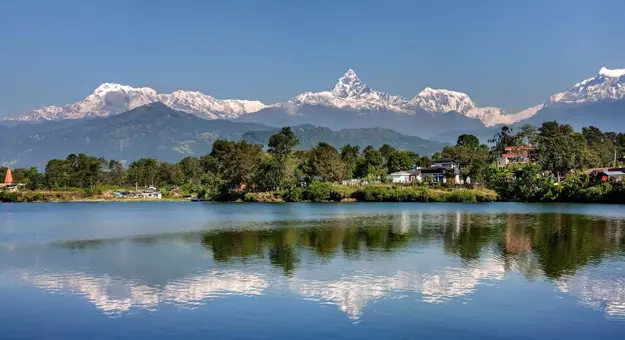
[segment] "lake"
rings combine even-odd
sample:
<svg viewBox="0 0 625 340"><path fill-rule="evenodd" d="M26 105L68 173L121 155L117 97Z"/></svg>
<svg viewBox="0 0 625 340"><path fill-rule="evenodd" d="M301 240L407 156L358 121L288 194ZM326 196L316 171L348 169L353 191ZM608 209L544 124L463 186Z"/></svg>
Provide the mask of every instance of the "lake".
<svg viewBox="0 0 625 340"><path fill-rule="evenodd" d="M0 339L160 339L412 339L416 338L533 339L625 339L625 206L497 203L490 204L368 203L338 204L273 204L156 202L152 203L84 203L0 204Z"/></svg>

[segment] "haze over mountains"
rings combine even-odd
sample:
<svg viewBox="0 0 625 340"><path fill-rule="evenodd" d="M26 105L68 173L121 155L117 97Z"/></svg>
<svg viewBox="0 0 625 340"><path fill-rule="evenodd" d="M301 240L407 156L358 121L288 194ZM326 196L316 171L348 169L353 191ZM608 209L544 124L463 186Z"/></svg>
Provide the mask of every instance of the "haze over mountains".
<svg viewBox="0 0 625 340"><path fill-rule="evenodd" d="M0 126L0 163L16 167L35 166L43 168L48 160L55 158L64 158L71 153L83 153L95 156L129 162L143 157L175 162L187 156L202 156L210 152L214 141L218 139L237 140L245 139L251 142L266 145L271 134L277 132L276 128L262 124L203 119L193 115L174 110L159 102L154 102L120 114L89 119L70 119L48 122L41 124L19 124L11 126ZM339 148L346 144L365 146L370 145L378 147L386 142L397 149L412 150L424 156L442 150L445 144L422 139L418 137L402 135L394 131L379 128L365 129L351 129L339 131L305 125L292 127L295 133L301 141L299 148L309 148L316 142L325 141Z"/></svg>

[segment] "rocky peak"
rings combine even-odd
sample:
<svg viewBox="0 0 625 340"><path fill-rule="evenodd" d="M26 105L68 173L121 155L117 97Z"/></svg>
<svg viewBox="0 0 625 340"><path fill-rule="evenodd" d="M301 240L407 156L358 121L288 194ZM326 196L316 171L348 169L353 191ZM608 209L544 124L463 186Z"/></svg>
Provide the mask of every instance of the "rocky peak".
<svg viewBox="0 0 625 340"><path fill-rule="evenodd" d="M354 71L350 68L343 76L339 78L336 84L332 90L332 93L336 96L340 98L350 98L355 97L371 92L371 90L366 84L362 82Z"/></svg>

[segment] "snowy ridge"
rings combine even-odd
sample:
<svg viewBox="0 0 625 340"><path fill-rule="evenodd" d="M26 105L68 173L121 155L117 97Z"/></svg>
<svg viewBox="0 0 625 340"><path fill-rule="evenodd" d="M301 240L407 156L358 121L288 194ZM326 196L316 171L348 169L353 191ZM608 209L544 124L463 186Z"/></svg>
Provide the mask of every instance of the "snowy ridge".
<svg viewBox="0 0 625 340"><path fill-rule="evenodd" d="M220 119L234 118L240 115L258 111L267 106L259 101L239 100L229 99L223 100L217 99L199 92L178 90L168 94L159 94L154 89L145 87L138 88L112 83L104 83L95 89L93 93L76 103L62 106L53 106L43 107L10 119L18 121L30 121L76 119L92 117L103 117L118 114L154 102L161 102L174 109L196 115L201 118L212 119Z"/></svg>
<svg viewBox="0 0 625 340"><path fill-rule="evenodd" d="M351 69L341 76L331 90L316 92L304 92L286 102L270 105L266 105L259 101L229 99L221 100L199 92L178 90L168 94L159 94L153 89L145 87L139 88L111 83L105 83L96 88L92 94L74 104L43 107L9 119L20 121L30 121L72 119L112 115L127 111L146 104L159 101L174 109L193 114L199 117L209 119L231 119L261 110L267 107L283 107L289 114L305 105L318 105L351 110L367 110L386 111L409 115L421 110L433 113L457 112L467 117L480 120L484 125L512 124L529 118L545 107L551 105L590 103L608 99L614 100L625 98L625 69L608 69L603 66L595 76L576 84L567 91L552 95L546 102L515 113L509 114L497 107L480 107L465 93L442 89L425 88L409 101L401 96L392 95L372 89L360 79L356 73Z"/></svg>
<svg viewBox="0 0 625 340"><path fill-rule="evenodd" d="M602 75L608 77L621 77L625 75L625 69L608 69L604 67L602 67L599 72L599 75Z"/></svg>
<svg viewBox="0 0 625 340"><path fill-rule="evenodd" d="M443 89L434 89L427 87L409 101L400 96L393 96L382 92L371 90L369 86L361 82L353 70L349 69L338 81L333 90L315 93L311 92L302 93L288 102L297 105L322 105L340 108L363 110L381 110L411 114L420 109L434 113L458 112L470 118L478 119L487 126L492 126L500 124L513 124L529 118L545 107L554 104L566 104L589 103L606 99L620 99L625 98L625 69L609 69L602 67L596 76L585 80L577 84L568 91L553 95L546 102L515 113L506 113L503 109L495 107L478 107L472 99L465 93Z"/></svg>
<svg viewBox="0 0 625 340"><path fill-rule="evenodd" d="M567 91L552 95L548 100L547 105L558 104L568 104L591 103L601 100L610 99L614 100L624 98L625 96L625 69L609 69L602 67L596 76L587 79L575 85Z"/></svg>
<svg viewBox="0 0 625 340"><path fill-rule="evenodd" d="M459 92L441 89L434 89L427 87L411 100L411 103L429 112L445 112L456 111L465 114L477 107L467 94Z"/></svg>
<svg viewBox="0 0 625 340"><path fill-rule="evenodd" d="M324 91L315 93L311 92L306 92L299 95L289 101L288 104L300 105L321 105L333 107L360 110L385 110L399 112L410 112L407 108L407 103L403 97L390 95L385 93L373 90L367 85L361 81L353 70L349 69L337 82L332 91Z"/></svg>
<svg viewBox="0 0 625 340"><path fill-rule="evenodd" d="M414 114L418 109L433 113L457 112L471 118L478 119L488 126L499 124L510 124L518 121L528 113L507 115L501 108L487 107L479 108L467 94L451 90L426 88L409 101L400 96L395 96L382 92L373 90L367 85L362 82L353 70L349 69L337 82L332 91L312 92L306 92L299 95L288 102L289 105L321 105L339 108L358 110L379 110L410 114Z"/></svg>

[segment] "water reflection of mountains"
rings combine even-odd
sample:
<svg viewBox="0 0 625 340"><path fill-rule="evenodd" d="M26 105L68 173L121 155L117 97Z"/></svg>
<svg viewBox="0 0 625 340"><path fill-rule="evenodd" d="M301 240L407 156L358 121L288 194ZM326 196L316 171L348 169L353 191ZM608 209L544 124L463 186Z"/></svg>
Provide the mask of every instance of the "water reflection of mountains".
<svg viewBox="0 0 625 340"><path fill-rule="evenodd" d="M28 258L18 273L25 280L47 290L68 290L86 297L106 313L124 312L133 307L152 309L164 302L186 307L204 303L208 300L233 295L263 295L269 287L293 292L305 299L335 306L352 318L359 318L370 302L407 293L418 293L422 302L440 303L469 296L481 284L506 280L506 273L519 273L531 281L544 278L552 282L557 291L575 296L583 305L602 310L607 316L625 317L625 278L610 271L616 268L624 269L625 233L622 220L563 214L463 214L459 213L437 214L424 213L314 221L278 222L250 225L232 224L210 231L139 236L121 239L85 240L55 243L53 247L45 247L37 260L39 264L49 261L44 270L28 265ZM93 251L84 269L63 270L64 263L44 253L54 249L79 254ZM95 253L120 255L109 257L105 264L95 262ZM146 256L158 256L151 265L159 268L145 268ZM109 288L119 286L127 293L116 297ZM116 261L123 262L124 269L105 267ZM166 275L157 278L150 275Z"/></svg>
<svg viewBox="0 0 625 340"><path fill-rule="evenodd" d="M138 236L127 239L99 240L80 240L56 243L56 246L81 249L130 240L137 243L148 244L175 239L190 243L199 242L210 251L216 263L245 262L251 258L262 259L268 255L269 262L289 275L295 271L300 261L299 252L305 249L314 250L313 254L321 260L342 256L348 259L356 259L365 254L376 256L390 255L401 250L440 245L446 254L457 256L467 263L479 260L486 251L492 252L504 262L507 268L516 268L528 277L545 276L553 280L567 274L573 274L579 267L589 264L596 264L607 255L621 255L625 253L625 225L621 219L604 219L580 215L558 214L524 215L507 215L465 214L458 213L434 215L427 214L372 217L310 222L277 222L254 225L247 228L223 229L200 232Z"/></svg>

